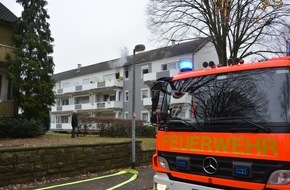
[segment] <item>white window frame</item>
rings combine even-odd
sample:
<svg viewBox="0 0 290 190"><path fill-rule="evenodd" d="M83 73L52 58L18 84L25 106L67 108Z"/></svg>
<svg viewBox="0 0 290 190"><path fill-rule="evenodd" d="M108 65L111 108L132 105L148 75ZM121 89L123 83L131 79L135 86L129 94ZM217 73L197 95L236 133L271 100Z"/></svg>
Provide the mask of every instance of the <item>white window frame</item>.
<svg viewBox="0 0 290 190"><path fill-rule="evenodd" d="M108 74L103 76L103 80L106 81L111 81L115 80L115 73L111 74Z"/></svg>
<svg viewBox="0 0 290 190"><path fill-rule="evenodd" d="M85 85L86 84L90 84L91 80L90 78L86 78L82 80L82 84Z"/></svg>
<svg viewBox="0 0 290 190"><path fill-rule="evenodd" d="M129 119L130 117L129 116L129 112L124 112L124 119Z"/></svg>
<svg viewBox="0 0 290 190"><path fill-rule="evenodd" d="M150 122L150 112L146 111L141 111L141 120L144 120L143 114L147 114L147 118L148 116L147 120L144 121Z"/></svg>
<svg viewBox="0 0 290 190"><path fill-rule="evenodd" d="M141 78L143 78L144 74L144 70L148 70L148 74L149 72L150 74L149 67L147 64L146 66L142 66L141 69ZM146 72L145 74L147 74Z"/></svg>
<svg viewBox="0 0 290 190"><path fill-rule="evenodd" d="M168 69L168 64L162 64L161 67L161 71L167 71ZM163 68L166 67L166 69Z"/></svg>
<svg viewBox="0 0 290 190"><path fill-rule="evenodd" d="M63 82L62 84L62 88L65 88L70 87L70 82Z"/></svg>
<svg viewBox="0 0 290 190"><path fill-rule="evenodd" d="M150 96L150 89L148 88L142 88L141 91L141 101L145 100L144 99L143 95L145 94L144 91L147 91L147 97L145 98L149 98Z"/></svg>
<svg viewBox="0 0 290 190"><path fill-rule="evenodd" d="M129 91L127 89L124 93L124 102L129 102Z"/></svg>
<svg viewBox="0 0 290 190"><path fill-rule="evenodd" d="M177 61L173 62L167 63L167 70L179 69L178 68L178 64L177 66L178 62L179 61ZM171 67L174 66L174 68Z"/></svg>

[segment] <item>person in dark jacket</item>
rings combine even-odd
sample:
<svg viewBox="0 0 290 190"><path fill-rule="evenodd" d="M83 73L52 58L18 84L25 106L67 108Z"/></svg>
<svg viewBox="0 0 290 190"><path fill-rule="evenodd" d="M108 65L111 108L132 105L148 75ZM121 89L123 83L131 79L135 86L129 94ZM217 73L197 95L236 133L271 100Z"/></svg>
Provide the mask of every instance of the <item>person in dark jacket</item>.
<svg viewBox="0 0 290 190"><path fill-rule="evenodd" d="M76 129L78 126L78 119L77 112L75 111L73 111L71 125L72 125L72 129L71 136L73 138L75 138L76 134Z"/></svg>

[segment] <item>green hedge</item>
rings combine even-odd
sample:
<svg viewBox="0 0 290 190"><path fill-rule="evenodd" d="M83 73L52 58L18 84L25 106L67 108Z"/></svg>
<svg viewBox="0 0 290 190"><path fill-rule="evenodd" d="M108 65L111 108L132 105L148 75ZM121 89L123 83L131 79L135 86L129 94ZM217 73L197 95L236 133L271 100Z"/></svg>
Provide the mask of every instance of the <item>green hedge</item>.
<svg viewBox="0 0 290 190"><path fill-rule="evenodd" d="M26 138L37 137L42 135L46 132L42 122L40 121L31 120L27 120L22 118L0 118L0 138Z"/></svg>
<svg viewBox="0 0 290 190"><path fill-rule="evenodd" d="M132 133L132 120L128 119L105 118L90 117L81 117L80 120L81 125L89 125L97 123L98 127L100 128L99 135L102 137L131 137ZM147 137L154 138L156 133L155 128L151 125L147 125L148 122L146 122L142 120L136 120L136 137Z"/></svg>

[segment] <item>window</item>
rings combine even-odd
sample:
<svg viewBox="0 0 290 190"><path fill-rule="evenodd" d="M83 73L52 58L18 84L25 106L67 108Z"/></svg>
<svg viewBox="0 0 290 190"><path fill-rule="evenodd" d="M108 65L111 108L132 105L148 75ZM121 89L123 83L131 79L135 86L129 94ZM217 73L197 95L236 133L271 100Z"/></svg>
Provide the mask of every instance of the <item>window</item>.
<svg viewBox="0 0 290 190"><path fill-rule="evenodd" d="M105 102L106 101L115 101L116 97L116 95L114 94L106 94L103 96Z"/></svg>
<svg viewBox="0 0 290 190"><path fill-rule="evenodd" d="M69 100L67 99L63 99L62 101L62 105L69 105Z"/></svg>
<svg viewBox="0 0 290 190"><path fill-rule="evenodd" d="M118 99L115 100L117 101L121 101L121 96L122 94L121 93L123 92L119 91L118 92Z"/></svg>
<svg viewBox="0 0 290 190"><path fill-rule="evenodd" d="M55 88L56 90L61 88L61 84L62 83L58 82L55 84Z"/></svg>
<svg viewBox="0 0 290 190"><path fill-rule="evenodd" d="M61 122L59 123L69 123L68 120L68 116L61 116L60 119Z"/></svg>
<svg viewBox="0 0 290 190"><path fill-rule="evenodd" d="M84 84L82 85L89 84L91 80L89 79L91 78L87 78L82 80L84 81L82 83Z"/></svg>
<svg viewBox="0 0 290 190"><path fill-rule="evenodd" d="M146 89L142 89L141 92L141 100L145 99L143 98L148 98L149 96L149 91L146 87Z"/></svg>
<svg viewBox="0 0 290 190"><path fill-rule="evenodd" d="M57 99L57 106L68 105L69 105L69 100L67 99Z"/></svg>
<svg viewBox="0 0 290 190"><path fill-rule="evenodd" d="M116 118L121 118L121 112L116 112L116 116L115 114Z"/></svg>
<svg viewBox="0 0 290 190"><path fill-rule="evenodd" d="M129 91L125 91L125 102L128 102L129 100Z"/></svg>
<svg viewBox="0 0 290 190"><path fill-rule="evenodd" d="M149 113L147 112L142 112L141 115L141 119L146 121L149 122Z"/></svg>
<svg viewBox="0 0 290 190"><path fill-rule="evenodd" d="M115 79L115 74L111 74L103 76L103 80L106 81L116 80Z"/></svg>
<svg viewBox="0 0 290 190"><path fill-rule="evenodd" d="M124 114L124 119L129 119L129 114L130 113L126 112Z"/></svg>
<svg viewBox="0 0 290 190"><path fill-rule="evenodd" d="M143 79L143 75L149 73L149 67L147 66L143 66L141 69L142 73L141 76Z"/></svg>
<svg viewBox="0 0 290 190"><path fill-rule="evenodd" d="M128 79L129 77L129 71L127 70L125 70L125 79Z"/></svg>
<svg viewBox="0 0 290 190"><path fill-rule="evenodd" d="M162 66L161 64L161 69L162 71L166 71L167 69L167 64L163 64Z"/></svg>
<svg viewBox="0 0 290 190"><path fill-rule="evenodd" d="M70 82L64 82L62 85L63 88L66 88L70 86Z"/></svg>
<svg viewBox="0 0 290 190"><path fill-rule="evenodd" d="M162 64L161 66L161 70L164 71L175 69L177 68L177 62L170 62L172 63Z"/></svg>
<svg viewBox="0 0 290 190"><path fill-rule="evenodd" d="M167 69L169 70L173 69L177 69L177 62L172 62L167 64Z"/></svg>
<svg viewBox="0 0 290 190"><path fill-rule="evenodd" d="M85 96L83 97L76 97L75 100L75 104L84 104L89 103L89 96Z"/></svg>
<svg viewBox="0 0 290 190"><path fill-rule="evenodd" d="M59 99L57 99L56 104L57 106L61 106L61 100Z"/></svg>

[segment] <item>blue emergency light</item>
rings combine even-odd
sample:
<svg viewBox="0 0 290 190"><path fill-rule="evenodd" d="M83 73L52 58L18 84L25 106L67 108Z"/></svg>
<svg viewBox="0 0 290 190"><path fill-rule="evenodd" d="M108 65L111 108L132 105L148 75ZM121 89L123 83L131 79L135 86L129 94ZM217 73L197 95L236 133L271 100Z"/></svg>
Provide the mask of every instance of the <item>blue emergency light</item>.
<svg viewBox="0 0 290 190"><path fill-rule="evenodd" d="M192 59L188 58L182 58L184 59L180 59L179 62L179 68L180 72L184 72L193 70L193 64Z"/></svg>

